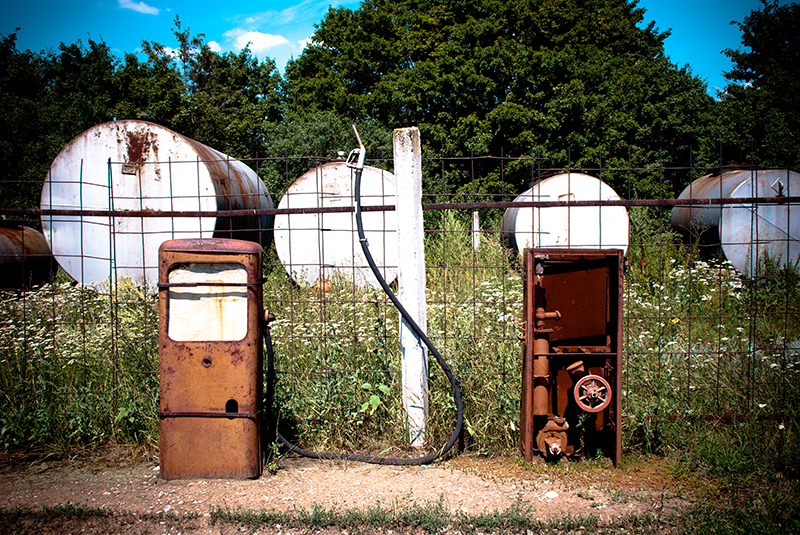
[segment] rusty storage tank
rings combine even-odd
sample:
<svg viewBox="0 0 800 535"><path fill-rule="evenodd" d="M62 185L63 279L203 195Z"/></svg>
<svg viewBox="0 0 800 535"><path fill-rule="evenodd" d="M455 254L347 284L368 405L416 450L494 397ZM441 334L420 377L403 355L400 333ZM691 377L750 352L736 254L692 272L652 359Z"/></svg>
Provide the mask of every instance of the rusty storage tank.
<svg viewBox="0 0 800 535"><path fill-rule="evenodd" d="M527 248L606 249L620 249L625 253L629 243L629 217L624 206L559 206L536 208L532 207L508 208L504 213L501 229L504 241L520 252ZM621 200L619 196L610 186L591 176L580 173L562 173L535 182L531 188L518 196L513 202L560 201L564 202L608 200Z"/></svg>
<svg viewBox="0 0 800 535"><path fill-rule="evenodd" d="M274 233L277 253L287 272L296 283L310 286L326 281L350 281L358 287L380 287L369 267L359 244L354 212L332 212L318 213L296 213L276 215ZM304 174L291 185L279 203L279 209L349 208L354 206L355 173L342 161L333 161L314 168ZM372 254L386 281L390 283L397 277L397 225L395 211L363 211L362 218L366 237ZM394 176L388 171L365 165L361 185L361 206L395 205L396 188Z"/></svg>
<svg viewBox="0 0 800 535"><path fill-rule="evenodd" d="M797 265L800 258L800 207L796 204L763 202L763 203L723 204L696 206L676 206L672 211L671 226L684 236L684 242L720 248L727 259L743 274L755 273L759 263L767 257L784 265ZM707 175L694 181L679 194L679 199L719 199L774 198L800 196L800 174L784 169L767 170L739 170Z"/></svg>
<svg viewBox="0 0 800 535"><path fill-rule="evenodd" d="M56 264L43 234L33 228L3 221L0 225L0 289L27 289L44 284L54 276L56 269Z"/></svg>
<svg viewBox="0 0 800 535"><path fill-rule="evenodd" d="M271 238L272 216L218 217L213 213L221 210L272 209L272 201L266 188L255 172L243 163L220 152L157 124L140 120L120 120L97 125L79 135L64 147L52 163L43 187L41 205L42 210L76 210L76 215L42 215L43 232L55 257L71 277L84 284L99 283L113 277L127 276L138 283L153 286L157 283L158 247L167 239L223 237L254 241L266 246ZM110 211L153 211L154 217L109 217L95 212ZM162 211L210 212L208 217L156 217Z"/></svg>

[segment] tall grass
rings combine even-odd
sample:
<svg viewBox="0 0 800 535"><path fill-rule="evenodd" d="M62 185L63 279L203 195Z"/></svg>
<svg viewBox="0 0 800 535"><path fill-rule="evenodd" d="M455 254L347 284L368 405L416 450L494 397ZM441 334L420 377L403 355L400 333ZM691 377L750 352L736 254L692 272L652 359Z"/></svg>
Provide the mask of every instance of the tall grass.
<svg viewBox="0 0 800 535"><path fill-rule="evenodd" d="M401 448L407 442L406 421L402 406L398 314L380 289L357 290L343 278L335 281L329 292L290 285L281 269L273 269L265 286L265 304L277 317L273 329L277 373L276 400L283 421L294 422L294 431L312 448ZM460 381L464 402L466 431L471 446L481 451L506 451L514 446L519 410L519 343L515 335L514 320L521 315L521 278L510 266L507 250L486 240L478 252L472 249L470 233L453 217L447 216L443 232L430 235L426 242L428 333ZM449 384L433 358L429 357L429 442L433 447L443 444L450 436L455 417L455 401Z"/></svg>
<svg viewBox="0 0 800 535"><path fill-rule="evenodd" d="M800 396L800 300L797 275L766 264L758 277L744 278L723 260L698 257L691 248L679 247L661 212L632 209L632 237L625 274L623 392L624 444L627 451L690 451L697 466L714 466L713 457L724 458L715 445L720 439L732 440L749 453L762 435L765 453L730 460L728 466L750 466L759 462L787 472L796 470L798 418L797 400ZM100 291L61 280L33 291L0 295L0 438L4 447L39 447L60 452L114 441L158 444L158 365L156 296L124 280ZM380 290L355 288L343 275L329 287L307 288L293 284L269 248L265 265L264 304L278 318L272 325L277 375L272 417L280 420L283 432L310 449L404 454L408 440L402 404L397 312ZM517 442L522 347L516 322L522 315L522 281L518 255L502 246L496 233L484 232L475 251L466 218L446 210L426 239L428 332L460 381L465 411L463 446L472 451L492 454L513 451ZM429 443L433 448L444 443L451 433L456 408L449 383L431 358ZM746 422L730 426L706 423L704 415L743 415Z"/></svg>
<svg viewBox="0 0 800 535"><path fill-rule="evenodd" d="M0 298L0 435L5 447L29 446L64 452L76 447L97 446L111 441L145 443L157 443L158 379L153 372L157 370L156 313L153 309L154 297L126 280L105 293L63 281L45 285L33 292L5 293Z"/></svg>

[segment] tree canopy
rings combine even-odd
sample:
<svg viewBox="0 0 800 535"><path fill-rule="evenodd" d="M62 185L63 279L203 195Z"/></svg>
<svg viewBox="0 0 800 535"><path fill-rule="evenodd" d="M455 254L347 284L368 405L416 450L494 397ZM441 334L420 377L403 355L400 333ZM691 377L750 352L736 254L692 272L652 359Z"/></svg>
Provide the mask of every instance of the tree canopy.
<svg viewBox="0 0 800 535"><path fill-rule="evenodd" d="M797 167L800 163L800 59L800 5L795 3L782 6L776 1L769 2L762 0L762 9L753 11L738 26L742 33L742 49L726 49L725 53L734 63L733 69L725 75L729 83L719 96L721 101L716 110L716 128L714 133L724 145L725 157L733 161L748 162L755 156L761 165Z"/></svg>
<svg viewBox="0 0 800 535"><path fill-rule="evenodd" d="M769 165L799 165L798 28L800 9L796 4L781 6L772 0L740 22L743 49L725 51L734 62L727 88L714 100L708 95L705 82L665 56L663 42L669 32L660 32L633 0L364 0L357 9L331 8L318 25L310 45L280 75L273 60L256 58L247 48L237 54L212 52L201 34L193 35L174 18L175 48L144 40L140 52L115 57L105 43L88 40L37 53L16 49L16 33L0 38L0 190L6 207L36 207L40 185L53 158L69 140L91 126L115 118L146 117L237 158L300 156L329 157L350 147L353 121L359 125L371 156L391 157L391 129L418 125L428 154L436 156L500 155L543 158L549 168L603 168L603 180L617 188L626 179L609 168L650 168L754 161ZM531 178L530 163L510 161L501 172L477 162L474 174L447 170L446 182L460 192L517 194ZM691 177L688 173L651 182L644 172L635 181L633 195L654 197L678 192ZM265 161L258 169L272 191L285 187L302 164L297 160L282 166Z"/></svg>
<svg viewBox="0 0 800 535"><path fill-rule="evenodd" d="M358 9L331 8L318 27L310 46L287 67L291 109L327 111L346 116L374 119L390 128L418 125L429 148L449 154L480 153L526 155L538 149L550 160L579 167L595 167L607 161L642 167L684 158L690 146L698 146L707 126L707 116L713 103L702 80L664 58L663 41L668 34L656 31L654 22L640 29L644 11L625 0L401 0L365 0Z"/></svg>
<svg viewBox="0 0 800 535"><path fill-rule="evenodd" d="M0 127L0 192L6 207L37 207L42 182L53 159L70 140L91 126L118 118L145 118L162 124L237 158L254 157L259 151L267 125L282 120L285 104L283 82L273 60L258 61L247 48L236 54L219 54L209 49L200 36L192 37L176 16L173 32L178 42L177 55L160 43L142 42L143 58L127 52L122 60L112 55L106 43L89 40L86 47L80 41L70 45L62 44L57 51L30 52L16 50L16 33L3 37L0 43Z"/></svg>

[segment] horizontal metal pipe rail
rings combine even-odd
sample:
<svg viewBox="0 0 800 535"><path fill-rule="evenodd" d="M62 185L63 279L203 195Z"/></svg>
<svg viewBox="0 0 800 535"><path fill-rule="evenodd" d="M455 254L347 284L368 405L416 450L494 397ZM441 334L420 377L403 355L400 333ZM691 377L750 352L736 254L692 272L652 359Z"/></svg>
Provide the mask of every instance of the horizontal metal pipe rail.
<svg viewBox="0 0 800 535"><path fill-rule="evenodd" d="M778 197L709 198L705 199L650 199L571 201L488 202L450 203L428 203L422 205L423 210L464 210L487 209L568 207L599 206L621 206L630 207L641 206L656 207L764 204L779 205L800 203L800 196ZM37 217L42 216L113 217L232 217L290 214L340 213L355 213L355 206L343 206L341 207L324 207L285 209L253 209L231 210L197 211L114 210L22 209L0 209L0 215ZM362 206L362 211L378 212L395 210L395 205Z"/></svg>

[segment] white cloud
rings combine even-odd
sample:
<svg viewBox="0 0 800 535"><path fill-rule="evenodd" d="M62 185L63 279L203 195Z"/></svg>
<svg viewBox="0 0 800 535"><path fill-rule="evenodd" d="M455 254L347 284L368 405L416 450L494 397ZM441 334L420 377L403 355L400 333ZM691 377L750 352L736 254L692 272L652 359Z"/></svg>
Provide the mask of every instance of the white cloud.
<svg viewBox="0 0 800 535"><path fill-rule="evenodd" d="M214 52L219 53L223 50L220 44L216 41L212 41L207 42L208 47Z"/></svg>
<svg viewBox="0 0 800 535"><path fill-rule="evenodd" d="M249 45L252 52L257 53L261 53L265 52L271 48L284 45L289 43L288 39L280 35L275 35L254 31L250 31L239 28L228 31L223 35L232 41L234 50L240 50Z"/></svg>
<svg viewBox="0 0 800 535"><path fill-rule="evenodd" d="M145 14L157 15L161 11L157 8L148 5L144 2L134 2L131 0L118 0L119 7L126 9L130 9L137 12Z"/></svg>
<svg viewBox="0 0 800 535"><path fill-rule="evenodd" d="M180 51L177 49L170 47L165 46L163 48L166 53L173 58L177 60L180 56Z"/></svg>
<svg viewBox="0 0 800 535"><path fill-rule="evenodd" d="M305 23L311 20L320 20L331 6L359 5L361 0L341 0L333 2L329 0L303 0L298 3L279 10L271 10L234 17L241 24L251 27L268 25L273 27L280 26L291 26L300 23Z"/></svg>

